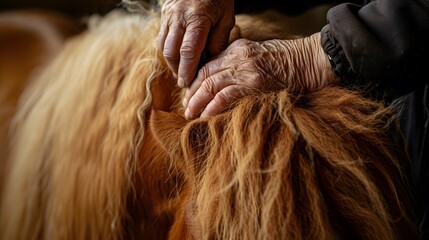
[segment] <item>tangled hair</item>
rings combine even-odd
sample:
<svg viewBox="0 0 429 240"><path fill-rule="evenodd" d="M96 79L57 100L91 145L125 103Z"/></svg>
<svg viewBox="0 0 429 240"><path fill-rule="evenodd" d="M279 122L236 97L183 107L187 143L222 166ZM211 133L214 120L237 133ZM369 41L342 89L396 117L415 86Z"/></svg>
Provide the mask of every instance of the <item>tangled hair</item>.
<svg viewBox="0 0 429 240"><path fill-rule="evenodd" d="M349 237L356 239L396 239L415 235L409 190L398 153L388 134L394 120L392 112L382 104L362 97L357 93L332 86L304 95L286 92L265 93L244 98L216 117L188 121L183 118L183 110L180 104L183 95L157 47L156 38L159 27L159 13L130 14L117 10L100 19L93 18L89 30L70 40L58 56L23 95L14 122L14 138L0 210L0 239L191 239L333 239Z"/></svg>
<svg viewBox="0 0 429 240"><path fill-rule="evenodd" d="M184 217L188 221L187 230L194 239L403 239L415 236L409 198L410 190L404 180L396 148L388 134L393 118L391 110L380 103L362 97L358 94L336 87L328 87L312 93L297 96L285 91L246 97L230 110L213 118L195 120L183 126L180 116L157 112L152 117L154 131L174 162L181 170L186 179L188 197Z"/></svg>

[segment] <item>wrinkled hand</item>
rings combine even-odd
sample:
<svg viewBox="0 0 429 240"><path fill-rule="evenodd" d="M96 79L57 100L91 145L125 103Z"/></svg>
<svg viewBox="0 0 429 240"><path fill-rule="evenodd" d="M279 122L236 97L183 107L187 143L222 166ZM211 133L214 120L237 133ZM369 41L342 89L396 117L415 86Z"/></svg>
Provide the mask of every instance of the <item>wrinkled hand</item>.
<svg viewBox="0 0 429 240"><path fill-rule="evenodd" d="M185 87L189 86L196 74L201 55L206 47L210 56L216 55L227 47L230 33L235 24L234 7L234 0L167 0L163 6L161 21L161 27L158 38L158 44L163 53L168 65L174 74L178 74L178 86Z"/></svg>
<svg viewBox="0 0 429 240"><path fill-rule="evenodd" d="M187 89L183 104L186 108L185 118L205 117L212 116L220 112L232 102L244 96L259 92L276 91L284 89L293 89L304 91L315 89L338 80L320 44L320 32L309 37L293 40L273 40L258 42L242 39L233 42L225 51L202 67L192 85Z"/></svg>

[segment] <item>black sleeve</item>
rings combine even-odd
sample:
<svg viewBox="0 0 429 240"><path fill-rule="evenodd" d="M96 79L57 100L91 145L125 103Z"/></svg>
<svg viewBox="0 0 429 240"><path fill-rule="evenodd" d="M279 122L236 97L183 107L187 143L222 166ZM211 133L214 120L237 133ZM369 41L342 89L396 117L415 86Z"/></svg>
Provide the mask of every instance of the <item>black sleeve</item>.
<svg viewBox="0 0 429 240"><path fill-rule="evenodd" d="M421 87L429 82L428 70L429 66L429 0L377 0L361 6L348 3L339 5L329 10L327 14L328 25L321 30L321 39L324 50L329 55L335 71L341 76L345 85L358 85L371 84L380 89L389 89L394 91L396 95L404 95Z"/></svg>

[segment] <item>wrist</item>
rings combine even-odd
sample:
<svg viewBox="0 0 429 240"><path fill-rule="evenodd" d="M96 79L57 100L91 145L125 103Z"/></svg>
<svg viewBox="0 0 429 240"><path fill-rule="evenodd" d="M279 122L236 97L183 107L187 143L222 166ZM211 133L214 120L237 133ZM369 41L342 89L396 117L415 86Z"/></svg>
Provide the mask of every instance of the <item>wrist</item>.
<svg viewBox="0 0 429 240"><path fill-rule="evenodd" d="M314 52L314 69L318 74L317 78L322 85L323 86L335 84L339 84L341 78L336 74L334 69L333 69L329 55L326 54L321 44L320 38L321 36L319 32L308 37L309 45L312 50L308 52Z"/></svg>
<svg viewBox="0 0 429 240"><path fill-rule="evenodd" d="M292 88L306 91L310 91L331 84L336 84L339 82L339 78L333 70L328 57L324 51L320 43L320 33L316 33L308 37L292 40L272 40L264 42L264 46L271 52L278 64L275 64L277 69L273 69L273 72L279 81L283 81L285 88L290 89Z"/></svg>
<svg viewBox="0 0 429 240"><path fill-rule="evenodd" d="M304 38L294 40L295 57L296 61L292 62L296 65L292 66L296 72L296 79L293 81L302 82L304 90L314 90L330 84L336 84L339 82L339 78L333 69L330 62L329 57L324 51L320 42L320 34L319 32Z"/></svg>

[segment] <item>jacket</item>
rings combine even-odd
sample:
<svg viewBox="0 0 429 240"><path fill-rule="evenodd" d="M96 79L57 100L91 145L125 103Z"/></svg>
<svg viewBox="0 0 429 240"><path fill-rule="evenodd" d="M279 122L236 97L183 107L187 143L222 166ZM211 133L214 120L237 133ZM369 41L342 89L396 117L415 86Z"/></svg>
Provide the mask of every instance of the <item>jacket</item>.
<svg viewBox="0 0 429 240"><path fill-rule="evenodd" d="M368 87L373 97L388 96L391 101L400 101L399 115L401 128L406 138L409 153L413 166L412 173L417 191L418 211L422 233L425 237L429 238L429 143L428 135L429 121L429 74L429 0L377 0L375 1L366 1L361 5L347 3L341 4L329 10L327 14L327 24L321 31L321 39L322 47L328 55L335 72L341 77L342 85L351 87L360 86Z"/></svg>

